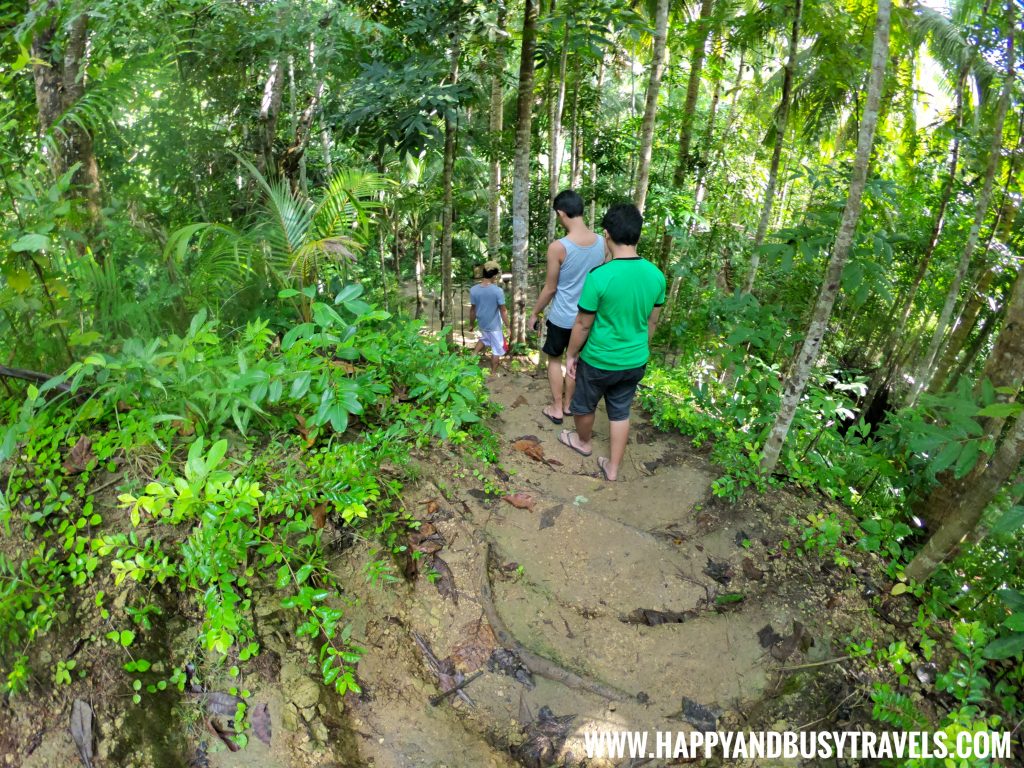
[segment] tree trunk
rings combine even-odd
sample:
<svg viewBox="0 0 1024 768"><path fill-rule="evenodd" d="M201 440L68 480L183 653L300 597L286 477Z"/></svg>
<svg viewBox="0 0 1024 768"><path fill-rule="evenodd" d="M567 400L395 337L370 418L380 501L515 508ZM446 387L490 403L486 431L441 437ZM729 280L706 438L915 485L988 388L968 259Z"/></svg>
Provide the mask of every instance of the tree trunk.
<svg viewBox="0 0 1024 768"><path fill-rule="evenodd" d="M986 508L1006 481L1017 472L1024 454L1024 418L1019 418L987 464L982 458L975 468L963 481L956 483L952 493L948 493L945 485L938 486L928 500L928 505L943 521L906 568L905 575L916 582L926 581L955 550L960 542L974 531Z"/></svg>
<svg viewBox="0 0 1024 768"><path fill-rule="evenodd" d="M517 104L517 120L513 175L512 212L513 239L512 244L513 302L512 325L510 336L513 343L525 343L529 233L530 154L534 77L534 56L537 14L537 9L533 0L525 0L524 16Z"/></svg>
<svg viewBox="0 0 1024 768"><path fill-rule="evenodd" d="M956 362L958 356L974 328L981 310L986 303L987 293L996 274L990 267L971 291L959 318L953 327L952 333L935 368L928 390L932 394L938 394L942 392L948 380L949 374Z"/></svg>
<svg viewBox="0 0 1024 768"><path fill-rule="evenodd" d="M980 323L974 339L964 353L959 363L949 378L950 386L954 385L966 372L973 364L1006 310L1005 302L997 311L985 313Z"/></svg>
<svg viewBox="0 0 1024 768"><path fill-rule="evenodd" d="M591 201L590 205L589 226L593 229L597 228L596 216L597 204L597 164L596 160L597 150L599 145L597 132L595 129L595 135L591 147L589 183ZM597 103L594 107L599 116L602 100L604 78L606 71L604 56L602 55L599 65L596 85Z"/></svg>
<svg viewBox="0 0 1024 768"><path fill-rule="evenodd" d="M291 143L285 151L282 161L285 176L289 179L293 191L301 189L303 193L308 193L308 188L305 170L305 151L310 138L314 119L326 88L325 80L321 78L317 82L313 92L301 114L293 115L292 122L293 127ZM316 74L316 57L315 44L310 41L308 53L311 71ZM290 61L290 77L292 96L294 100L294 68Z"/></svg>
<svg viewBox="0 0 1024 768"><path fill-rule="evenodd" d="M501 159L500 146L503 129L503 78L505 63L505 47L503 39L496 39L493 44L491 64L491 83L489 125L491 152L488 209L488 254L490 259L499 260L501 231L501 207L500 203L501 177ZM503 1L499 6L497 21L498 35L502 34L505 28L506 10Z"/></svg>
<svg viewBox="0 0 1024 768"><path fill-rule="evenodd" d="M442 291L439 318L441 327L450 326L453 321L452 248L453 232L453 179L457 133L458 127L456 114L450 109L445 116L445 136L442 185L443 189L441 246ZM449 81L453 86L458 80L460 42L457 30L453 34L452 49L450 55L450 66ZM446 339L449 346L454 342L453 327L449 327Z"/></svg>
<svg viewBox="0 0 1024 768"><path fill-rule="evenodd" d="M256 133L257 146L256 157L258 170L264 174L277 172L273 152L273 147L276 134L278 117L283 97L284 83L284 77L279 59L275 59L270 62L268 76L264 84L263 94L258 118L259 122L259 128Z"/></svg>
<svg viewBox="0 0 1024 768"><path fill-rule="evenodd" d="M664 69L669 9L669 0L657 0L649 80L647 89L645 109L640 135L639 163L633 203L643 212L648 191L653 140L660 88Z"/></svg>
<svg viewBox="0 0 1024 768"><path fill-rule="evenodd" d="M929 238L914 278L903 300L897 324L892 333L887 336L878 367L873 374L863 403L862 412L867 412L885 381L890 380L895 366L894 356L897 348L902 339L913 307L914 301L926 274L940 237L945 221L945 214L952 196L958 167L960 144L960 133L963 123L963 91L968 71L966 67L961 72L957 87L954 135L947 174L940 197L939 206L934 219Z"/></svg>
<svg viewBox="0 0 1024 768"><path fill-rule="evenodd" d="M422 234L418 228L415 228L414 240L415 262L415 318L420 319L423 313L424 307L424 287L423 283L424 271L423 249L424 245Z"/></svg>
<svg viewBox="0 0 1024 768"><path fill-rule="evenodd" d="M791 99L792 85L797 59L802 10L803 4L802 0L794 0L793 19L789 43L788 56L784 72L781 99L775 120L775 137L764 201L754 241L749 270L743 288L743 293L750 293L753 289L760 258L759 250L764 240L769 225L778 177L778 173L785 136Z"/></svg>
<svg viewBox="0 0 1024 768"><path fill-rule="evenodd" d="M53 142L47 150L49 164L54 176L59 177L77 163L80 165L72 181L84 191L89 234L94 234L99 225L102 205L99 173L92 136L84 126L71 119L54 128L57 121L83 97L85 92L84 67L86 62L88 37L88 15L83 12L74 17L68 27L67 37L63 42L63 57L58 56L60 51L54 40L58 27L56 3L50 0L42 13L54 17L48 25L34 35L31 46L31 54L36 61L32 66L40 132L44 135L54 129Z"/></svg>
<svg viewBox="0 0 1024 768"><path fill-rule="evenodd" d="M793 368L784 385L780 410L766 442L760 467L763 474L771 474L775 469L788 433L811 372L817 360L822 340L840 287L842 272L850 252L862 206L862 196L865 185L878 116L887 58L889 49L891 0L879 0L865 107L860 126L848 197L823 284L800 352Z"/></svg>
<svg viewBox="0 0 1024 768"><path fill-rule="evenodd" d="M698 32L692 51L686 95L680 129L677 159L673 177L673 186L678 191L682 190L689 165L689 158L694 116L700 88L700 81L705 55L705 50L710 29L707 21L711 15L714 0L702 0L698 21ZM673 238L666 228L661 244L658 262L663 271L667 269Z"/></svg>
<svg viewBox="0 0 1024 768"><path fill-rule="evenodd" d="M982 189L978 197L972 226L953 279L949 287L941 313L928 348L919 366L907 405L912 406L923 389L929 384L936 356L951 318L963 280L978 242L980 232L989 208L995 176L1000 163L1003 128L1009 105L1014 78L1014 49L1013 4L1010 2L1007 44L1007 57L1008 67L1002 91L996 108L988 157Z"/></svg>
<svg viewBox="0 0 1024 768"><path fill-rule="evenodd" d="M571 141L570 156L570 172L569 187L578 190L581 179L581 149L580 145L581 131L579 116L579 105L581 85L581 75L578 67L576 68L570 123L570 137Z"/></svg>
<svg viewBox="0 0 1024 768"><path fill-rule="evenodd" d="M1008 301L1007 312L998 337L978 381L979 389L983 382L988 381L996 391L995 403L1011 403L1016 401L1018 392L1024 379L1024 267L1018 271L1011 295ZM987 433L998 436L1006 417L990 417L983 426Z"/></svg>
<svg viewBox="0 0 1024 768"><path fill-rule="evenodd" d="M549 213L547 231L547 241L551 243L555 239L557 218L554 209L550 203L559 191L562 141L561 137L562 129L562 124L566 87L566 74L570 21L568 17L564 20L565 28L562 44L558 75L559 79L557 90L557 96L551 108L551 118L549 126Z"/></svg>

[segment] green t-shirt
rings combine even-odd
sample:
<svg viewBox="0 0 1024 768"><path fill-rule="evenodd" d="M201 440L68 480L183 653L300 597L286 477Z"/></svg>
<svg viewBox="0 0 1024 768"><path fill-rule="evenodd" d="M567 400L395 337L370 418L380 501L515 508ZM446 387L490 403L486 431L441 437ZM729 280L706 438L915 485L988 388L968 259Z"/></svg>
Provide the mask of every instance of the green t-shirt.
<svg viewBox="0 0 1024 768"><path fill-rule="evenodd" d="M605 370L625 370L645 365L649 357L648 332L648 320L652 310L665 303L666 283L664 275L653 263L639 257L613 259L593 269L587 276L578 305L580 311L595 314L593 326L580 357L591 366Z"/></svg>

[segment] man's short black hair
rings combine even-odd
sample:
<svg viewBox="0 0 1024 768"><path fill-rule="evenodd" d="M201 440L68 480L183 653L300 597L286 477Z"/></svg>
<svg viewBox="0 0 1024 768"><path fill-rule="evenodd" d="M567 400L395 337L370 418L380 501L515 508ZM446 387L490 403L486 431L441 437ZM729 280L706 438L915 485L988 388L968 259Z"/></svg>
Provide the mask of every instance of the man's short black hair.
<svg viewBox="0 0 1024 768"><path fill-rule="evenodd" d="M610 207L603 217L601 224L602 228L607 231L609 238L618 245L636 245L640 237L643 221L642 215L636 206L631 203L619 203Z"/></svg>
<svg viewBox="0 0 1024 768"><path fill-rule="evenodd" d="M584 209L584 202L581 196L575 191L570 188L559 193L553 200L553 208L557 211L561 211L565 213L567 217L572 218L582 217Z"/></svg>
<svg viewBox="0 0 1024 768"><path fill-rule="evenodd" d="M500 269L492 269L490 270L483 270L483 276L488 279L492 279L500 274Z"/></svg>

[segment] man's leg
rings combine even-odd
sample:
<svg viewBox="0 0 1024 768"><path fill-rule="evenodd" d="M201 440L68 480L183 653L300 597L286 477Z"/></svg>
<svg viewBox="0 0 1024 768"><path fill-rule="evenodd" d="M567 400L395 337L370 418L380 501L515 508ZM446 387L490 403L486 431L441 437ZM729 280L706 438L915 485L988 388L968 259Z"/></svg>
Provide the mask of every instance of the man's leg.
<svg viewBox="0 0 1024 768"><path fill-rule="evenodd" d="M593 435L593 427L595 419L595 411L587 414L573 414L576 431L576 440L572 442L579 448L585 452L593 451L591 443Z"/></svg>
<svg viewBox="0 0 1024 768"><path fill-rule="evenodd" d="M603 464L604 472L608 480L613 481L617 479L620 466L622 462L628 441L630 423L628 419L609 422L610 432L610 458Z"/></svg>
<svg viewBox="0 0 1024 768"><path fill-rule="evenodd" d="M570 377L564 377L564 387L565 391L563 403L564 403L563 411L567 411L571 409L571 404L574 394L576 386L576 381Z"/></svg>
<svg viewBox="0 0 1024 768"><path fill-rule="evenodd" d="M564 407L563 403L568 404L568 400L563 401L562 392L566 377L563 376L562 363L561 358L549 355L547 365L547 374L552 396L552 403L549 409L545 410L545 413L554 418L559 419L563 417L564 413ZM572 381L572 379L567 379L567 381Z"/></svg>
<svg viewBox="0 0 1024 768"><path fill-rule="evenodd" d="M619 372L618 379L606 392L606 404L608 412L610 433L610 452L608 458L598 457L598 463L607 479L612 482L617 479L627 446L630 426L629 418L631 406L635 396L637 386L643 375L645 367Z"/></svg>

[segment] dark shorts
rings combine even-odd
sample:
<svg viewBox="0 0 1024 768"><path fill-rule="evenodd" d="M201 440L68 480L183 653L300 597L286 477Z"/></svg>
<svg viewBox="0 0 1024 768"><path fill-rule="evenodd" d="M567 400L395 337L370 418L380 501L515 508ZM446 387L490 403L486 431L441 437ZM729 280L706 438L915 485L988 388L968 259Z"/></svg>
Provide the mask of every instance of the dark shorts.
<svg viewBox="0 0 1024 768"><path fill-rule="evenodd" d="M646 366L623 370L609 371L593 367L581 359L577 361L576 378L576 385L570 408L573 414L581 415L594 413L603 396L605 400L609 421L622 421L629 418L631 405L638 385L645 373Z"/></svg>
<svg viewBox="0 0 1024 768"><path fill-rule="evenodd" d="M561 357L568 345L571 335L571 329L565 329L552 324L549 320L546 320L546 337L545 342L542 348L543 352L551 357Z"/></svg>

